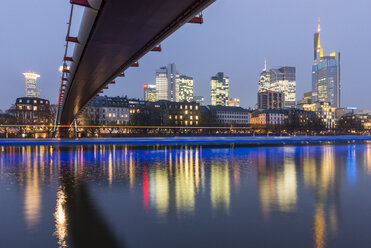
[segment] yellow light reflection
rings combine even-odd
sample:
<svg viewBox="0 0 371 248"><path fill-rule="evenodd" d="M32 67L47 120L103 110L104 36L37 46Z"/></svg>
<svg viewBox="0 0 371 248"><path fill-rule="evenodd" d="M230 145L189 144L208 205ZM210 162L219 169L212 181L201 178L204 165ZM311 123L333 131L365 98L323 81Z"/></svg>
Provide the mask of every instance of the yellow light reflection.
<svg viewBox="0 0 371 248"><path fill-rule="evenodd" d="M315 211L314 222L314 228L313 226L314 232L314 247L317 248L324 248L326 243L325 236L326 238L326 223L325 218L324 207L322 204L318 204L316 207Z"/></svg>
<svg viewBox="0 0 371 248"><path fill-rule="evenodd" d="M66 195L61 186L57 193L57 200L56 209L54 214L55 222L55 230L54 234L58 239L58 244L60 248L68 247L67 246L67 241L66 239L68 234L67 229L67 223L65 206L66 200Z"/></svg>
<svg viewBox="0 0 371 248"><path fill-rule="evenodd" d="M25 153L27 161L25 189L25 196L24 205L25 219L27 224L30 229L33 229L38 224L40 220L41 208L41 191L39 183L39 172L37 166L37 161L38 163L37 157L32 160L31 155L31 148L32 147L28 146ZM31 161L35 161L32 166Z"/></svg>
<svg viewBox="0 0 371 248"><path fill-rule="evenodd" d="M211 168L210 191L212 206L215 209L223 209L228 213L229 213L230 201L230 188L229 169L227 164L225 165L213 165Z"/></svg>
<svg viewBox="0 0 371 248"><path fill-rule="evenodd" d="M194 212L195 206L195 189L193 169L193 165L189 163L189 150L186 148L185 152L180 152L179 162L179 166L176 166L175 173L175 177L176 183L175 181L176 203L176 208L178 212L182 211L189 212ZM184 159L183 157L184 154Z"/></svg>
<svg viewBox="0 0 371 248"><path fill-rule="evenodd" d="M285 158L285 162L284 166L283 171L278 173L276 182L277 196L277 202L279 207L281 211L287 212L291 212L296 210L297 198L297 186L296 169L294 161L290 158Z"/></svg>
<svg viewBox="0 0 371 248"><path fill-rule="evenodd" d="M158 214L160 215L164 215L168 213L169 205L169 182L168 175L167 171L159 167L156 168L155 177L155 182L156 202L156 209Z"/></svg>

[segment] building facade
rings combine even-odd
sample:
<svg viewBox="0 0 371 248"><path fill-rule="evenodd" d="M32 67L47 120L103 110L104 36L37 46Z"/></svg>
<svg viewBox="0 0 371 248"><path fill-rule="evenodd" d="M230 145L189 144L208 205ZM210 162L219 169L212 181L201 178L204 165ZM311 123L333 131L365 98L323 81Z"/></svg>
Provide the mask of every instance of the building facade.
<svg viewBox="0 0 371 248"><path fill-rule="evenodd" d="M79 120L80 125L95 126L107 126L128 125L130 116L129 109L129 100L125 97L118 97L99 96L95 100L91 102L89 106Z"/></svg>
<svg viewBox="0 0 371 248"><path fill-rule="evenodd" d="M336 120L336 108L332 107L330 103L326 102L314 102L316 103L308 104L304 104L303 106L303 110L308 111L312 111L316 112L319 118L323 120L324 124L327 129L331 129L335 128Z"/></svg>
<svg viewBox="0 0 371 248"><path fill-rule="evenodd" d="M144 84L143 88L144 92L144 99L145 101L154 102L156 101L156 85Z"/></svg>
<svg viewBox="0 0 371 248"><path fill-rule="evenodd" d="M339 108L340 106L340 52L334 52L327 56L323 56L323 49L320 42L320 35L321 29L319 23L318 28L318 32L314 34L314 63L312 67L312 102L329 102L332 107Z"/></svg>
<svg viewBox="0 0 371 248"><path fill-rule="evenodd" d="M162 67L158 70L156 72L156 100L166 100L174 102L179 102L179 98L180 94L179 89L179 73L176 68L176 66L173 62L173 64L170 64L166 67Z"/></svg>
<svg viewBox="0 0 371 248"><path fill-rule="evenodd" d="M200 114L200 105L194 102L190 103L184 102L173 102L162 100L161 101L140 103L138 102L131 107L131 124L135 125L152 126L199 126L201 117Z"/></svg>
<svg viewBox="0 0 371 248"><path fill-rule="evenodd" d="M214 106L218 106L216 105L222 106L226 106L228 105L229 95L229 78L224 76L224 73L220 72L217 75L211 78L211 105Z"/></svg>
<svg viewBox="0 0 371 248"><path fill-rule="evenodd" d="M25 77L25 97L35 98L39 98L40 96L40 92L37 88L37 79L41 76L33 72L22 73Z"/></svg>
<svg viewBox="0 0 371 248"><path fill-rule="evenodd" d="M193 102L194 100L194 82L193 78L188 76L182 75L180 75L179 80L179 101L182 102Z"/></svg>
<svg viewBox="0 0 371 248"><path fill-rule="evenodd" d="M264 110L269 109L280 109L284 108L285 104L285 95L283 92L265 91L266 92L262 92L258 93L258 109Z"/></svg>
<svg viewBox="0 0 371 248"><path fill-rule="evenodd" d="M285 114L283 111L279 110L271 109L272 110L268 110L256 111L251 114L251 118L250 123L253 125L284 125L285 123Z"/></svg>
<svg viewBox="0 0 371 248"><path fill-rule="evenodd" d="M50 103L49 100L39 98L35 97L23 97L21 98L17 98L16 103L16 117L18 124L23 124L44 125L48 125L53 122L53 117L51 113Z"/></svg>
<svg viewBox="0 0 371 248"><path fill-rule="evenodd" d="M208 108L210 112L211 119L211 123L222 125L236 124L243 125L248 125L250 122L250 111L246 109L239 107L219 106L215 106L210 105Z"/></svg>

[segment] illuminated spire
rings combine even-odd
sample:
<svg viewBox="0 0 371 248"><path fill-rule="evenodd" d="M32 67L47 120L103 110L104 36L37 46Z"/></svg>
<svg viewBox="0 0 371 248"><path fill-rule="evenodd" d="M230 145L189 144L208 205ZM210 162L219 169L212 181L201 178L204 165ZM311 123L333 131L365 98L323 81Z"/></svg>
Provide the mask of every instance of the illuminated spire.
<svg viewBox="0 0 371 248"><path fill-rule="evenodd" d="M265 61L264 70L262 71L267 71L267 58L265 56Z"/></svg>
<svg viewBox="0 0 371 248"><path fill-rule="evenodd" d="M320 39L321 26L320 25L320 18L318 18L318 43L317 48L321 48Z"/></svg>

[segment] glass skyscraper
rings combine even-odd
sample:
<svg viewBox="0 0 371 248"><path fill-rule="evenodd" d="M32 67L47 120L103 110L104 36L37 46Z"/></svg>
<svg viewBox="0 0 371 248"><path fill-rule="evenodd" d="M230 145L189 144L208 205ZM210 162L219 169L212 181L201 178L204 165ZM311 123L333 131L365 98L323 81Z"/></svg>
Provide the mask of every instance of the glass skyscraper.
<svg viewBox="0 0 371 248"><path fill-rule="evenodd" d="M194 86L194 81L192 77L181 75L179 78L179 101L182 102L193 102L194 100L194 89L193 84Z"/></svg>
<svg viewBox="0 0 371 248"><path fill-rule="evenodd" d="M268 91L279 92L284 93L285 101L285 107L295 107L296 103L296 67L286 66L275 69L267 70L266 60L265 62L265 67L261 73L258 86L258 93L263 93Z"/></svg>
<svg viewBox="0 0 371 248"><path fill-rule="evenodd" d="M229 94L229 78L225 77L223 72L218 72L217 75L211 78L211 105L217 106L216 105L224 106L228 106Z"/></svg>
<svg viewBox="0 0 371 248"><path fill-rule="evenodd" d="M166 100L174 102L179 102L179 73L176 69L176 65L174 64L170 64L166 67L162 67L158 70L156 72L156 90L157 88L156 96L156 100Z"/></svg>
<svg viewBox="0 0 371 248"><path fill-rule="evenodd" d="M318 32L314 34L314 63L312 67L312 102L328 102L332 107L339 108L340 106L340 52L334 52L327 56L323 56L323 49L320 42L320 23L318 26Z"/></svg>
<svg viewBox="0 0 371 248"><path fill-rule="evenodd" d="M27 73L23 73L23 74L25 77L25 96L28 97L33 97L40 98L40 92L37 88L37 79L41 76L33 72L29 72Z"/></svg>

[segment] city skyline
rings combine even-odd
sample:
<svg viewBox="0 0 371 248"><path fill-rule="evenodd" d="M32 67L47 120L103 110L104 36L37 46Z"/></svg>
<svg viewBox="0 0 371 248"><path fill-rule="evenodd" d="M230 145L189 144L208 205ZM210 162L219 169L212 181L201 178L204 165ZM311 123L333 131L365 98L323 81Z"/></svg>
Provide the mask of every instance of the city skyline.
<svg viewBox="0 0 371 248"><path fill-rule="evenodd" d="M366 14L352 15L345 11L351 9L363 13L371 4L366 1L356 1L345 8L346 1L329 1L321 4L321 8L314 6L316 2L290 5L292 1L284 0L281 7L269 1L258 3L245 3L241 1L236 2L240 9L221 1L217 2L204 12L205 23L201 25L187 25L161 44L164 52L145 56L140 62L142 67L128 70L126 78L117 80L117 84L103 94L112 95L117 92L121 95L136 97L143 97L142 84L152 79L153 71L160 65L175 61L184 74L193 76L195 81L195 95L202 95L206 97L206 102L209 102L209 77L221 70L231 78L231 95L241 99L241 106L253 107L256 102L256 86L264 57L268 57L272 68L278 65L291 65L297 67L297 99L301 98L304 92L311 90L311 76L313 31L315 32L317 19L321 16L323 31L322 45L326 51L342 51L342 107L353 106L365 109L370 108L366 93L369 85L357 74L357 70L365 70L370 52L363 48L370 42L371 37L355 27L370 21ZM33 4L26 3L25 6L32 10L29 23L20 25L21 35L13 33L10 27L3 26L5 30L9 30L9 36L15 37L13 41L4 40L3 54L10 54L5 48L15 54L2 62L1 68L7 68L4 79L11 87L8 92L0 93L0 109L5 110L22 94L24 83L22 72L32 70L36 71L42 76L38 82L44 98L50 99L51 103L55 103L59 75L58 68L61 64L67 13L59 10L68 8L68 2L52 7L47 15L53 15L52 24L44 23L36 16L38 12ZM274 28L268 25L276 14L271 11L280 7L286 16ZM30 38L38 36L40 39L30 39L28 43L19 49L13 49L20 44L25 36ZM226 31L226 38L214 41L218 34L217 29ZM284 41L269 39L265 32L278 37L285 37ZM12 10L18 6L14 3L7 3L6 9ZM239 55L235 52L243 47L251 47ZM288 24L294 32L281 32ZM11 17L6 14L0 18L14 19L19 13ZM242 23L235 28L227 29L238 21ZM253 26L249 21L260 14ZM328 12L323 10L332 5L334 11ZM79 26L75 24L72 31L76 33ZM298 18L297 24L293 23L292 17ZM216 56L224 57L224 60L215 60ZM195 44L188 43L196 37ZM41 29L31 29L35 25ZM357 65L352 65L354 61L358 61ZM247 13L247 18L240 18ZM81 14L77 9L77 17ZM41 6L44 0L39 0ZM218 21L218 16L224 17ZM74 22L80 21L76 17ZM44 36L48 43L44 43ZM269 3L274 5L269 8Z"/></svg>

